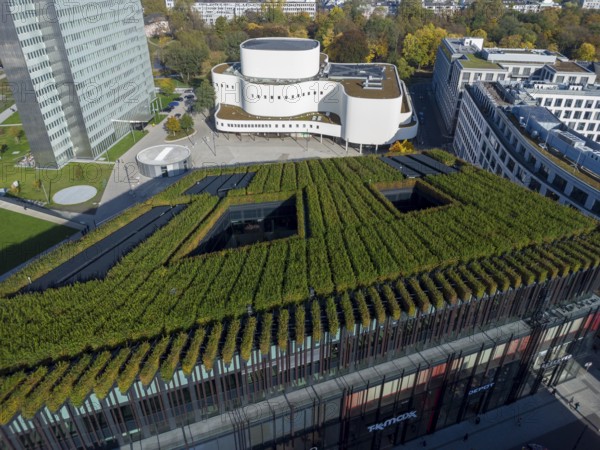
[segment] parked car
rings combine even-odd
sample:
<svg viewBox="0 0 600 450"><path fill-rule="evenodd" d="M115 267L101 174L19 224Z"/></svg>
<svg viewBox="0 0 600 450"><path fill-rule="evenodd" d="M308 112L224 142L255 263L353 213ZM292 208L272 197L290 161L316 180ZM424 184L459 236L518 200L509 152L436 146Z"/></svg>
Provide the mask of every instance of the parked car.
<svg viewBox="0 0 600 450"><path fill-rule="evenodd" d="M185 99L193 99L196 97L193 95L187 95L186 94Z"/></svg>
<svg viewBox="0 0 600 450"><path fill-rule="evenodd" d="M180 115L182 114L179 113L175 114L176 119L177 118L180 118L182 116Z"/></svg>
<svg viewBox="0 0 600 450"><path fill-rule="evenodd" d="M183 101L183 97L178 97L174 100L177 101Z"/></svg>

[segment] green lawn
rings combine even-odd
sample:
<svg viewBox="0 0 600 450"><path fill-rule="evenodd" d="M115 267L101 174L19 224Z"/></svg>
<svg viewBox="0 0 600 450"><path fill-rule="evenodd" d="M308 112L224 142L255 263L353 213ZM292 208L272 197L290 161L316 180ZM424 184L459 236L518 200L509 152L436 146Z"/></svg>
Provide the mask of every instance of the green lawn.
<svg viewBox="0 0 600 450"><path fill-rule="evenodd" d="M21 121L20 116L18 111L9 116L4 122L1 123L4 125L13 125L17 124L17 125L21 124Z"/></svg>
<svg viewBox="0 0 600 450"><path fill-rule="evenodd" d="M113 164L97 163L71 163L58 170L10 167L4 167L0 176L0 187L9 188L14 181L19 181L20 187L20 193L11 192L13 196L47 203L45 190L50 200L49 207L55 209L77 212L85 212L95 209L95 203L99 202L113 169ZM52 202L52 196L61 189L78 185L90 185L95 187L98 191L95 197L85 203L69 206L57 205ZM35 185L35 179L41 179L44 189L37 189Z"/></svg>
<svg viewBox="0 0 600 450"><path fill-rule="evenodd" d="M130 149L130 148L148 133L146 130L142 131L138 130L134 130L133 135L129 133L108 150L101 158L103 157L110 162L114 162Z"/></svg>
<svg viewBox="0 0 600 450"><path fill-rule="evenodd" d="M9 130L13 127L0 127L0 149L3 144L5 144L9 147L0 155L2 163L15 163L29 152L30 148L26 137L21 138L19 142L17 143L14 138L9 135Z"/></svg>
<svg viewBox="0 0 600 450"><path fill-rule="evenodd" d="M4 79L0 79L0 112L2 112L13 105L15 103L13 96L12 91L9 86L7 78L2 78Z"/></svg>
<svg viewBox="0 0 600 450"><path fill-rule="evenodd" d="M0 208L0 246L3 255L0 259L0 274L4 273L29 259L73 234L76 230L22 214L6 210Z"/></svg>
<svg viewBox="0 0 600 450"><path fill-rule="evenodd" d="M175 99L180 97L180 94L175 93L171 95L167 95L160 93L159 92L158 97L160 99L160 103L159 104L161 105L162 109L166 108L170 102L175 101L177 101Z"/></svg>
<svg viewBox="0 0 600 450"><path fill-rule="evenodd" d="M167 141L171 141L185 138L186 137L190 136L196 131L193 129L189 129L191 130L187 130L187 132L182 130L175 134L174 136L168 135L166 139Z"/></svg>

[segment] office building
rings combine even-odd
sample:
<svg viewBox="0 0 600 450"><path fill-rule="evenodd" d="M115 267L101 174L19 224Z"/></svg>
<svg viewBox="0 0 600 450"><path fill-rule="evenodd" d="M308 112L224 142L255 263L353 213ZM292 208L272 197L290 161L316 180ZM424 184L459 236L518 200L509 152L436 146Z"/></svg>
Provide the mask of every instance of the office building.
<svg viewBox="0 0 600 450"><path fill-rule="evenodd" d="M568 62L567 58L558 53L546 50L528 49L483 48L483 38L468 38L445 38L438 49L434 69L433 86L435 97L443 119L446 133L450 135L454 132L462 95L464 87L477 81L521 81L537 79L539 70L546 66L553 66L557 63Z"/></svg>
<svg viewBox="0 0 600 450"><path fill-rule="evenodd" d="M347 144L379 146L390 144L398 140L412 139L416 136L418 124L409 94L403 81L399 78L396 67L390 64L339 64L329 62L328 56L319 52L320 44L317 40L289 38L260 38L249 40L241 44L241 62L220 64L212 69L212 79L216 94L215 124L218 130L226 132L274 135L290 135L300 137L307 135L325 136L340 138Z"/></svg>
<svg viewBox="0 0 600 450"><path fill-rule="evenodd" d="M144 29L141 5L137 0L128 4L129 9L115 8L112 2L106 1L95 3L93 9L81 3L58 2L49 7L48 3L36 0L9 1L2 0L0 4L4 17L0 33L0 54L37 167L64 165L74 158L92 160L98 157L131 130L132 124L148 121L151 116L150 104L154 97L154 87Z"/></svg>
<svg viewBox="0 0 600 450"><path fill-rule="evenodd" d="M525 186L559 202L576 208L589 215L600 218L600 144L585 135L585 131L569 128L559 118L528 95L509 84L479 82L465 87L453 145L456 155L467 161ZM591 133L592 137L597 139L597 134Z"/></svg>

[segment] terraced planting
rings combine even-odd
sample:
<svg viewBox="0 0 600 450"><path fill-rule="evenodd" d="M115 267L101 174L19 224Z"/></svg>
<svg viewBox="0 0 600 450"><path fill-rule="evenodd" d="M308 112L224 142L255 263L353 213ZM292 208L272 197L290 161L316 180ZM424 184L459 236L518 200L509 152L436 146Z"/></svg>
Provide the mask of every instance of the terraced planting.
<svg viewBox="0 0 600 450"><path fill-rule="evenodd" d="M194 172L146 204L137 207L65 248L60 249L0 285L0 343L0 423L7 423L17 412L28 418L45 405L54 412L67 400L79 406L91 392L103 399L115 385L125 394L137 379L146 387L157 376L168 382L179 367L187 377L200 362L209 373L218 357L228 364L237 352L246 362L253 352L267 353L274 344L283 352L292 339L300 346L309 335L316 341L345 327L350 332L381 325L387 320L402 320L528 284L566 275L600 265L600 233L594 220L490 174L465 165L458 173L427 177L418 181L428 194L449 200L442 206L402 214L379 190L403 188L408 182L396 170L376 158L365 157L266 165L232 169L229 173L257 172L245 189L233 189L223 198L207 194L185 196L184 192L204 177L222 174L216 171ZM153 206L188 204L182 212L122 258L102 279L35 293L15 294L27 284L26 274L36 279L152 208ZM298 230L295 236L194 256L190 256L225 211L232 205L278 201L295 198Z"/></svg>

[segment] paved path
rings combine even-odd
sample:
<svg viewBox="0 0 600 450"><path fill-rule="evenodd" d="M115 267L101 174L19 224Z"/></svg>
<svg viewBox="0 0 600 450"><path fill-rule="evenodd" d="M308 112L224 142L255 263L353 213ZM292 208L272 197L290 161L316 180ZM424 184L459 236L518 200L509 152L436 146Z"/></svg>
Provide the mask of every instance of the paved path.
<svg viewBox="0 0 600 450"><path fill-rule="evenodd" d="M515 403L491 411L481 416L480 424L466 421L395 448L413 450L426 448L440 450L520 450L524 444L535 443L545 446L550 450L595 450L600 448L600 354L594 354L585 360L594 363L587 373L582 367L580 374L575 378L558 386L556 396L543 387L536 395L525 398ZM572 396L581 405L577 411L568 403ZM463 439L468 432L468 440Z"/></svg>
<svg viewBox="0 0 600 450"><path fill-rule="evenodd" d="M87 225L72 221L68 218L63 217L54 211L20 203L4 200L6 199L0 199L0 208L47 221L79 230L83 229Z"/></svg>
<svg viewBox="0 0 600 450"><path fill-rule="evenodd" d="M15 104L0 113L0 124L9 118L17 110L16 105L17 104ZM11 125L3 125L6 126L13 126L17 124L13 124Z"/></svg>

